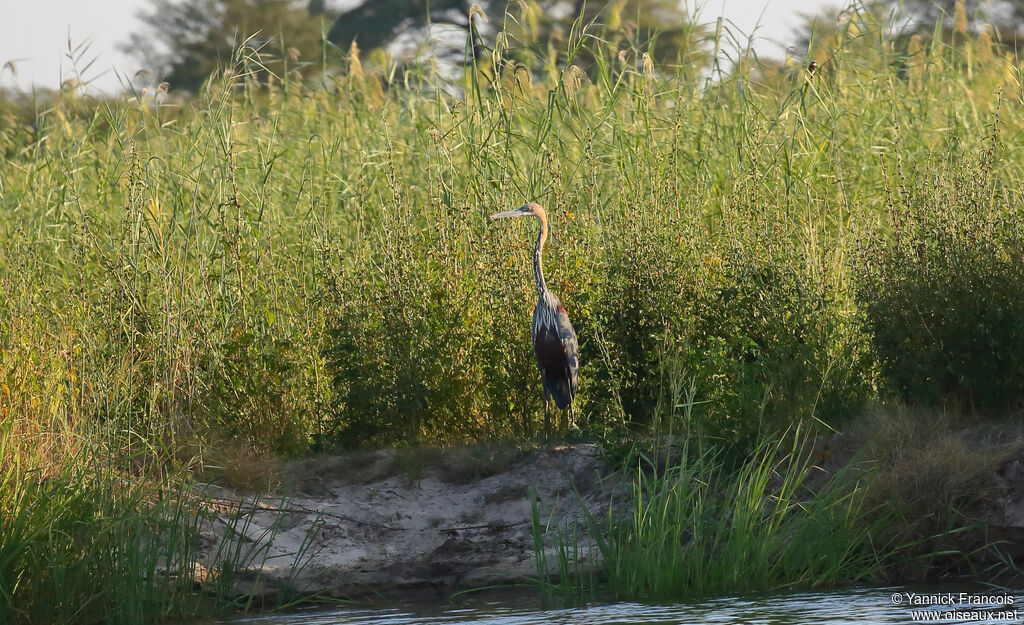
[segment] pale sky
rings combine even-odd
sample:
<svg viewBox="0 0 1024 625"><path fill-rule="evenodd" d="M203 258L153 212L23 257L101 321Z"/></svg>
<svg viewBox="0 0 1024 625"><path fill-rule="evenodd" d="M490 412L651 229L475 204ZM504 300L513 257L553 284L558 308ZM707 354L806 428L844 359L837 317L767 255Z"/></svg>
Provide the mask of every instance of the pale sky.
<svg viewBox="0 0 1024 625"><path fill-rule="evenodd" d="M16 77L7 69L0 70L0 86L26 88L34 84L49 87L58 87L63 79L75 76L74 65L68 57L68 40L74 46L88 44L88 49L81 55L83 76L95 88L113 91L120 90L119 76L128 81L139 68L139 62L117 49L140 26L136 14L149 6L149 0L0 0L0 66L13 61L17 71ZM712 22L720 14L747 34L760 22L755 45L760 55L780 58L783 54L783 45L791 43L794 28L800 23L799 12L815 13L837 2L828 0L701 0L703 21ZM88 70L83 66L92 62Z"/></svg>

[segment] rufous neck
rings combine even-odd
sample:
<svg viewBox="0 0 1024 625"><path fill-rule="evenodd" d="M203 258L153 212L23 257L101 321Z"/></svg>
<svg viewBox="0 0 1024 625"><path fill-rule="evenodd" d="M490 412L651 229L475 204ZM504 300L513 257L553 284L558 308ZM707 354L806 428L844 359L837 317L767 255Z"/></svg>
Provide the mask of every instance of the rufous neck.
<svg viewBox="0 0 1024 625"><path fill-rule="evenodd" d="M546 289L546 284L543 276L542 265L542 254L548 231L547 218L542 210L536 214L539 224L539 230L535 249L533 262L535 275L535 280L539 297L543 297L543 294Z"/></svg>

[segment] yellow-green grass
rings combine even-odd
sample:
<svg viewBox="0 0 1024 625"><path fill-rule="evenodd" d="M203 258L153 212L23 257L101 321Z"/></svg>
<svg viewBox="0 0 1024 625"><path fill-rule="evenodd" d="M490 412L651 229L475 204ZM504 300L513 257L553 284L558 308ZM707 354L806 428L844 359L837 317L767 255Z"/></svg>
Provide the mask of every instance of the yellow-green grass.
<svg viewBox="0 0 1024 625"><path fill-rule="evenodd" d="M126 449L191 456L194 444L236 438L255 448L297 452L311 444L462 440L526 436L535 431L542 400L529 347L531 228L491 225L486 215L534 199L550 207L553 229L546 260L548 283L566 303L581 339L580 427L600 432L650 424L669 412L673 387L692 384L697 407L691 426L749 447L760 433L799 419L833 422L890 391L854 279L871 263L860 251L884 248L905 205L944 219L948 211L1019 223L1021 159L1021 65L1009 57L979 54L973 42L903 52L865 24L839 34L835 48L814 75L798 68L759 65L741 52L735 67L706 74L695 57L645 73L619 60L618 49L590 36L573 37L569 54L586 45L597 57L588 75L511 47L540 71L490 81L491 67L472 68L455 84L423 71L387 84L388 68L366 65L321 84L304 84L294 75L261 84L243 61L194 97L159 101L143 94L96 102L70 89L53 98L26 127L11 117L0 138L5 160L1 191L0 409L24 432L72 432L98 423L139 434L120 441ZM1014 237L990 230L1013 269Z"/></svg>
<svg viewBox="0 0 1024 625"><path fill-rule="evenodd" d="M566 305L580 338L582 363L576 428L609 443L653 430L693 433L744 454L795 422L824 430L860 415L865 404L894 397L999 412L1019 399L1024 371L1004 365L994 392L971 374L982 362L1018 363L1021 258L1024 95L1020 61L969 37L905 46L856 13L829 42L814 75L795 64L760 63L746 50L726 50L724 30L707 42L717 63L696 50L655 68L640 66L626 36L579 24L561 51L538 54L511 35L499 46L506 63L485 62L450 82L424 64L405 72L327 51L322 81L307 83L296 73L268 80L250 49L194 97L141 94L95 100L72 85L25 114L4 95L0 116L0 417L7 428L5 468L17 483L32 469L60 476L71 459L101 448L108 480L222 456L368 445L530 439L538 430L543 402L529 341L532 227L489 222L488 214L532 200L547 206L553 227L545 260L547 282ZM4 514L29 514L16 496ZM957 301L981 302L958 316Z"/></svg>

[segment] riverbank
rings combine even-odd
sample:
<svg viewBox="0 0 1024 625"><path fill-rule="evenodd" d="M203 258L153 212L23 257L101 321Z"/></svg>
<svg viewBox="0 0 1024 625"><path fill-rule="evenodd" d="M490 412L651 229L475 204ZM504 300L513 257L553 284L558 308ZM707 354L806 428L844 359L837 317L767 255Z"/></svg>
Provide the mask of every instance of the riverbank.
<svg viewBox="0 0 1024 625"><path fill-rule="evenodd" d="M660 473L656 466L637 473L612 464L595 443L533 449L469 448L384 450L298 460L273 469L281 477L272 496L229 487L224 480L198 486L217 511L202 525L201 565L213 568L219 552L252 552L250 568L236 572L231 592L272 605L283 595L325 599L444 598L463 590L518 583L560 585L566 576L607 580L608 519L612 515L635 525L638 506L657 506L658 492L637 490L638 483ZM763 483L766 508L757 512L743 548L753 553L773 543L778 535L756 534L757 525L780 522L779 533L807 531L798 517L816 515L814 499L834 498L818 507L857 506L827 539L837 551L808 557L842 560L845 539L861 550L867 537L879 552L863 554L850 569L840 569L833 581L905 583L969 576L986 581L1007 581L1019 576L1018 562L1024 557L1024 444L1020 429L981 423L958 428L950 418L903 413L867 418L865 427L814 441L805 457L772 452L772 468L760 477L738 470L748 480L737 491L749 492L751 482ZM728 549L729 534L737 534L736 509L753 505L724 495L738 482L720 472L707 498L725 497L706 513L721 515L702 550ZM672 541L685 553L700 536L699 528L687 527ZM799 480L791 468L796 458L809 460ZM788 483L798 494L779 509ZM863 531L855 541L838 534ZM673 532L671 524L658 531Z"/></svg>
<svg viewBox="0 0 1024 625"><path fill-rule="evenodd" d="M0 470L0 501L4 522L0 583L13 604L0 606L2 618L16 622L136 623L151 619L288 607L317 602L445 599L463 591L521 586L570 601L641 600L665 601L785 589L841 588L857 584L933 583L955 579L1011 585L1019 581L1024 552L1024 428L1018 420L980 421L934 411L889 410L870 413L841 434L768 439L746 459L727 460L691 436L642 440L626 455L595 443L398 448L276 460L272 457L223 458L174 477L133 475L101 458L100 447L72 459L58 472ZM11 458L10 438L0 436L0 449Z"/></svg>
<svg viewBox="0 0 1024 625"><path fill-rule="evenodd" d="M599 445L585 443L528 450L495 447L387 450L296 460L274 470L286 478L270 496L214 483L201 484L196 487L215 512L202 525L201 567L215 569L219 553L245 551L253 553L253 566L237 573L232 591L272 604L282 592L328 598L446 598L457 591L537 579L534 521L548 528L583 522L584 511L599 518L607 513L611 495L628 493L628 484L601 459Z"/></svg>

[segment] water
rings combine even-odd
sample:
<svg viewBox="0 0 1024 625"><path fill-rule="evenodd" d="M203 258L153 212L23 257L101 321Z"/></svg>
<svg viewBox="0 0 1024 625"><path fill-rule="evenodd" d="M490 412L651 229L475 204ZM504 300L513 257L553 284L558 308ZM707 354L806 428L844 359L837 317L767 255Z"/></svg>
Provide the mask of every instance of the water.
<svg viewBox="0 0 1024 625"><path fill-rule="evenodd" d="M651 604L627 602L589 605L562 609L542 609L534 599L472 599L458 605L408 605L373 608L350 607L325 611L311 611L286 615L266 615L226 620L221 623L233 625L639 625L739 624L752 625L801 625L811 623L826 625L909 623L913 622L991 624L1024 623L1024 595L965 585L941 589L878 588L721 598L687 603ZM961 602L960 592L987 596Z"/></svg>

